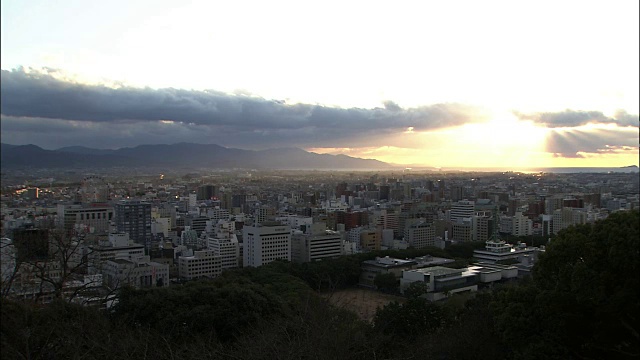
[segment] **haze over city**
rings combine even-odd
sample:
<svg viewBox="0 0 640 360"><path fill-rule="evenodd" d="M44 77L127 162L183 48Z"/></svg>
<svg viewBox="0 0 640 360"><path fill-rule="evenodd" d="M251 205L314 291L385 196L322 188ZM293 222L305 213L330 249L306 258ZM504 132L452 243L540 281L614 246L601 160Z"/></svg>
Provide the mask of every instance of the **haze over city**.
<svg viewBox="0 0 640 360"><path fill-rule="evenodd" d="M149 144L199 143L246 149L297 147L317 153L343 154L410 166L457 167L615 167L638 165L639 62L638 3L631 1L592 2L508 1L472 2L410 2L395 4L376 2L202 2L142 1L82 2L2 1L1 82L1 142L15 145L34 144L49 150L74 145L111 149Z"/></svg>

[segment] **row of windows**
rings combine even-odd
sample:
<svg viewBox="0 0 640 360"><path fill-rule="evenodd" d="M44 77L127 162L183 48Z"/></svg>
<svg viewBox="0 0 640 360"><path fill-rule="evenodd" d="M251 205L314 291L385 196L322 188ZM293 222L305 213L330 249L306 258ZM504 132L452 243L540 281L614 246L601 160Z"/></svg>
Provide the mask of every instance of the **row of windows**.
<svg viewBox="0 0 640 360"><path fill-rule="evenodd" d="M280 237L275 237L263 238L262 241L263 244L276 243L280 243L283 241L276 241L279 240L287 240L287 242L290 238L287 236L284 236Z"/></svg>
<svg viewBox="0 0 640 360"><path fill-rule="evenodd" d="M188 274L184 275L188 277L205 276L215 275L218 273L213 273L206 271L198 271L200 272L195 272Z"/></svg>
<svg viewBox="0 0 640 360"><path fill-rule="evenodd" d="M87 212L86 217L84 213L80 213L80 220L84 220L107 219L107 213L88 213ZM108 213L108 220L112 220L113 216L113 213Z"/></svg>
<svg viewBox="0 0 640 360"><path fill-rule="evenodd" d="M286 256L272 256L270 257L263 257L263 263L266 262L272 261L278 259L288 259L288 257Z"/></svg>
<svg viewBox="0 0 640 360"><path fill-rule="evenodd" d="M339 253L341 252L341 248L331 248L327 249L317 249L309 251L310 254L330 253Z"/></svg>
<svg viewBox="0 0 640 360"><path fill-rule="evenodd" d="M278 252L272 251L274 252L265 252L262 254L264 258L266 255L266 257L270 256L283 257L281 256L288 257L289 255L289 253L287 252Z"/></svg>
<svg viewBox="0 0 640 360"><path fill-rule="evenodd" d="M192 266L191 265L187 266L187 268L188 271L196 270L215 269L219 269L223 266L220 265L210 266L202 266L204 265L198 266Z"/></svg>

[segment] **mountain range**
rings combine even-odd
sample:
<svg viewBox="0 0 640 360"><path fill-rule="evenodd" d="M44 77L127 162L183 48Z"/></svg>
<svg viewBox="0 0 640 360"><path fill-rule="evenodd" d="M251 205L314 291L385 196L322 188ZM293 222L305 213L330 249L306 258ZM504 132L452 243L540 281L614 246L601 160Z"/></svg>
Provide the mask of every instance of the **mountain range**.
<svg viewBox="0 0 640 360"><path fill-rule="evenodd" d="M115 150L96 149L79 146L64 147L56 150L47 150L34 145L13 145L1 143L0 165L3 169L20 168L76 168L80 167L95 168L118 167L168 167L191 168L241 168L264 169L372 169L390 169L393 165L372 159L364 159L341 155L318 154L297 148L282 148L257 151L223 147L215 144L180 143L169 145L142 145L130 148L123 148Z"/></svg>

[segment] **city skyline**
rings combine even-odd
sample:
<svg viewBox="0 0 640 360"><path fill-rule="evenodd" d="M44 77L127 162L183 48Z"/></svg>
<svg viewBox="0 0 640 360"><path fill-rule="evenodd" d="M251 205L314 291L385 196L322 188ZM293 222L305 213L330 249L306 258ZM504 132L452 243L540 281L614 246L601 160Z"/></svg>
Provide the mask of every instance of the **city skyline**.
<svg viewBox="0 0 640 360"><path fill-rule="evenodd" d="M2 1L1 142L18 145L31 143L49 149L75 145L111 149L145 144L212 143L234 148L257 149L296 147L319 153L342 154L400 164L440 167L608 167L638 165L639 62L638 57L638 3L618 1L605 4L592 2L499 2L442 4L410 2L401 5L324 3L318 4L236 2L229 4L135 2L99 4Z"/></svg>

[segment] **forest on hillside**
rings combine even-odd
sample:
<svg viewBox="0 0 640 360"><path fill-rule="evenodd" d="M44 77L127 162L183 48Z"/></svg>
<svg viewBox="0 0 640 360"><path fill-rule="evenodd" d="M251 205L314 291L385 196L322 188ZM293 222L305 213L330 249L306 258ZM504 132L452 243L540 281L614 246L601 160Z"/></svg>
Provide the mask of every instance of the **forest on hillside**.
<svg viewBox="0 0 640 360"><path fill-rule="evenodd" d="M639 317L640 293L639 274L639 211L613 213L606 220L569 228L554 237L535 266L531 278L478 293L459 307L451 301L432 303L422 299L420 287L411 288L404 302L393 302L378 310L372 323L364 321L349 311L331 306L319 293L357 285L362 260L379 254L363 254L308 264L277 262L258 268L248 268L225 272L217 279L192 281L182 285L141 290L124 289L115 308L108 312L58 301L45 306L1 300L0 342L2 359L386 359L630 359L640 357ZM464 259L474 248L454 248L454 257ZM391 256L415 256L421 253L413 249L413 253L386 253ZM433 250L433 256L451 255Z"/></svg>

